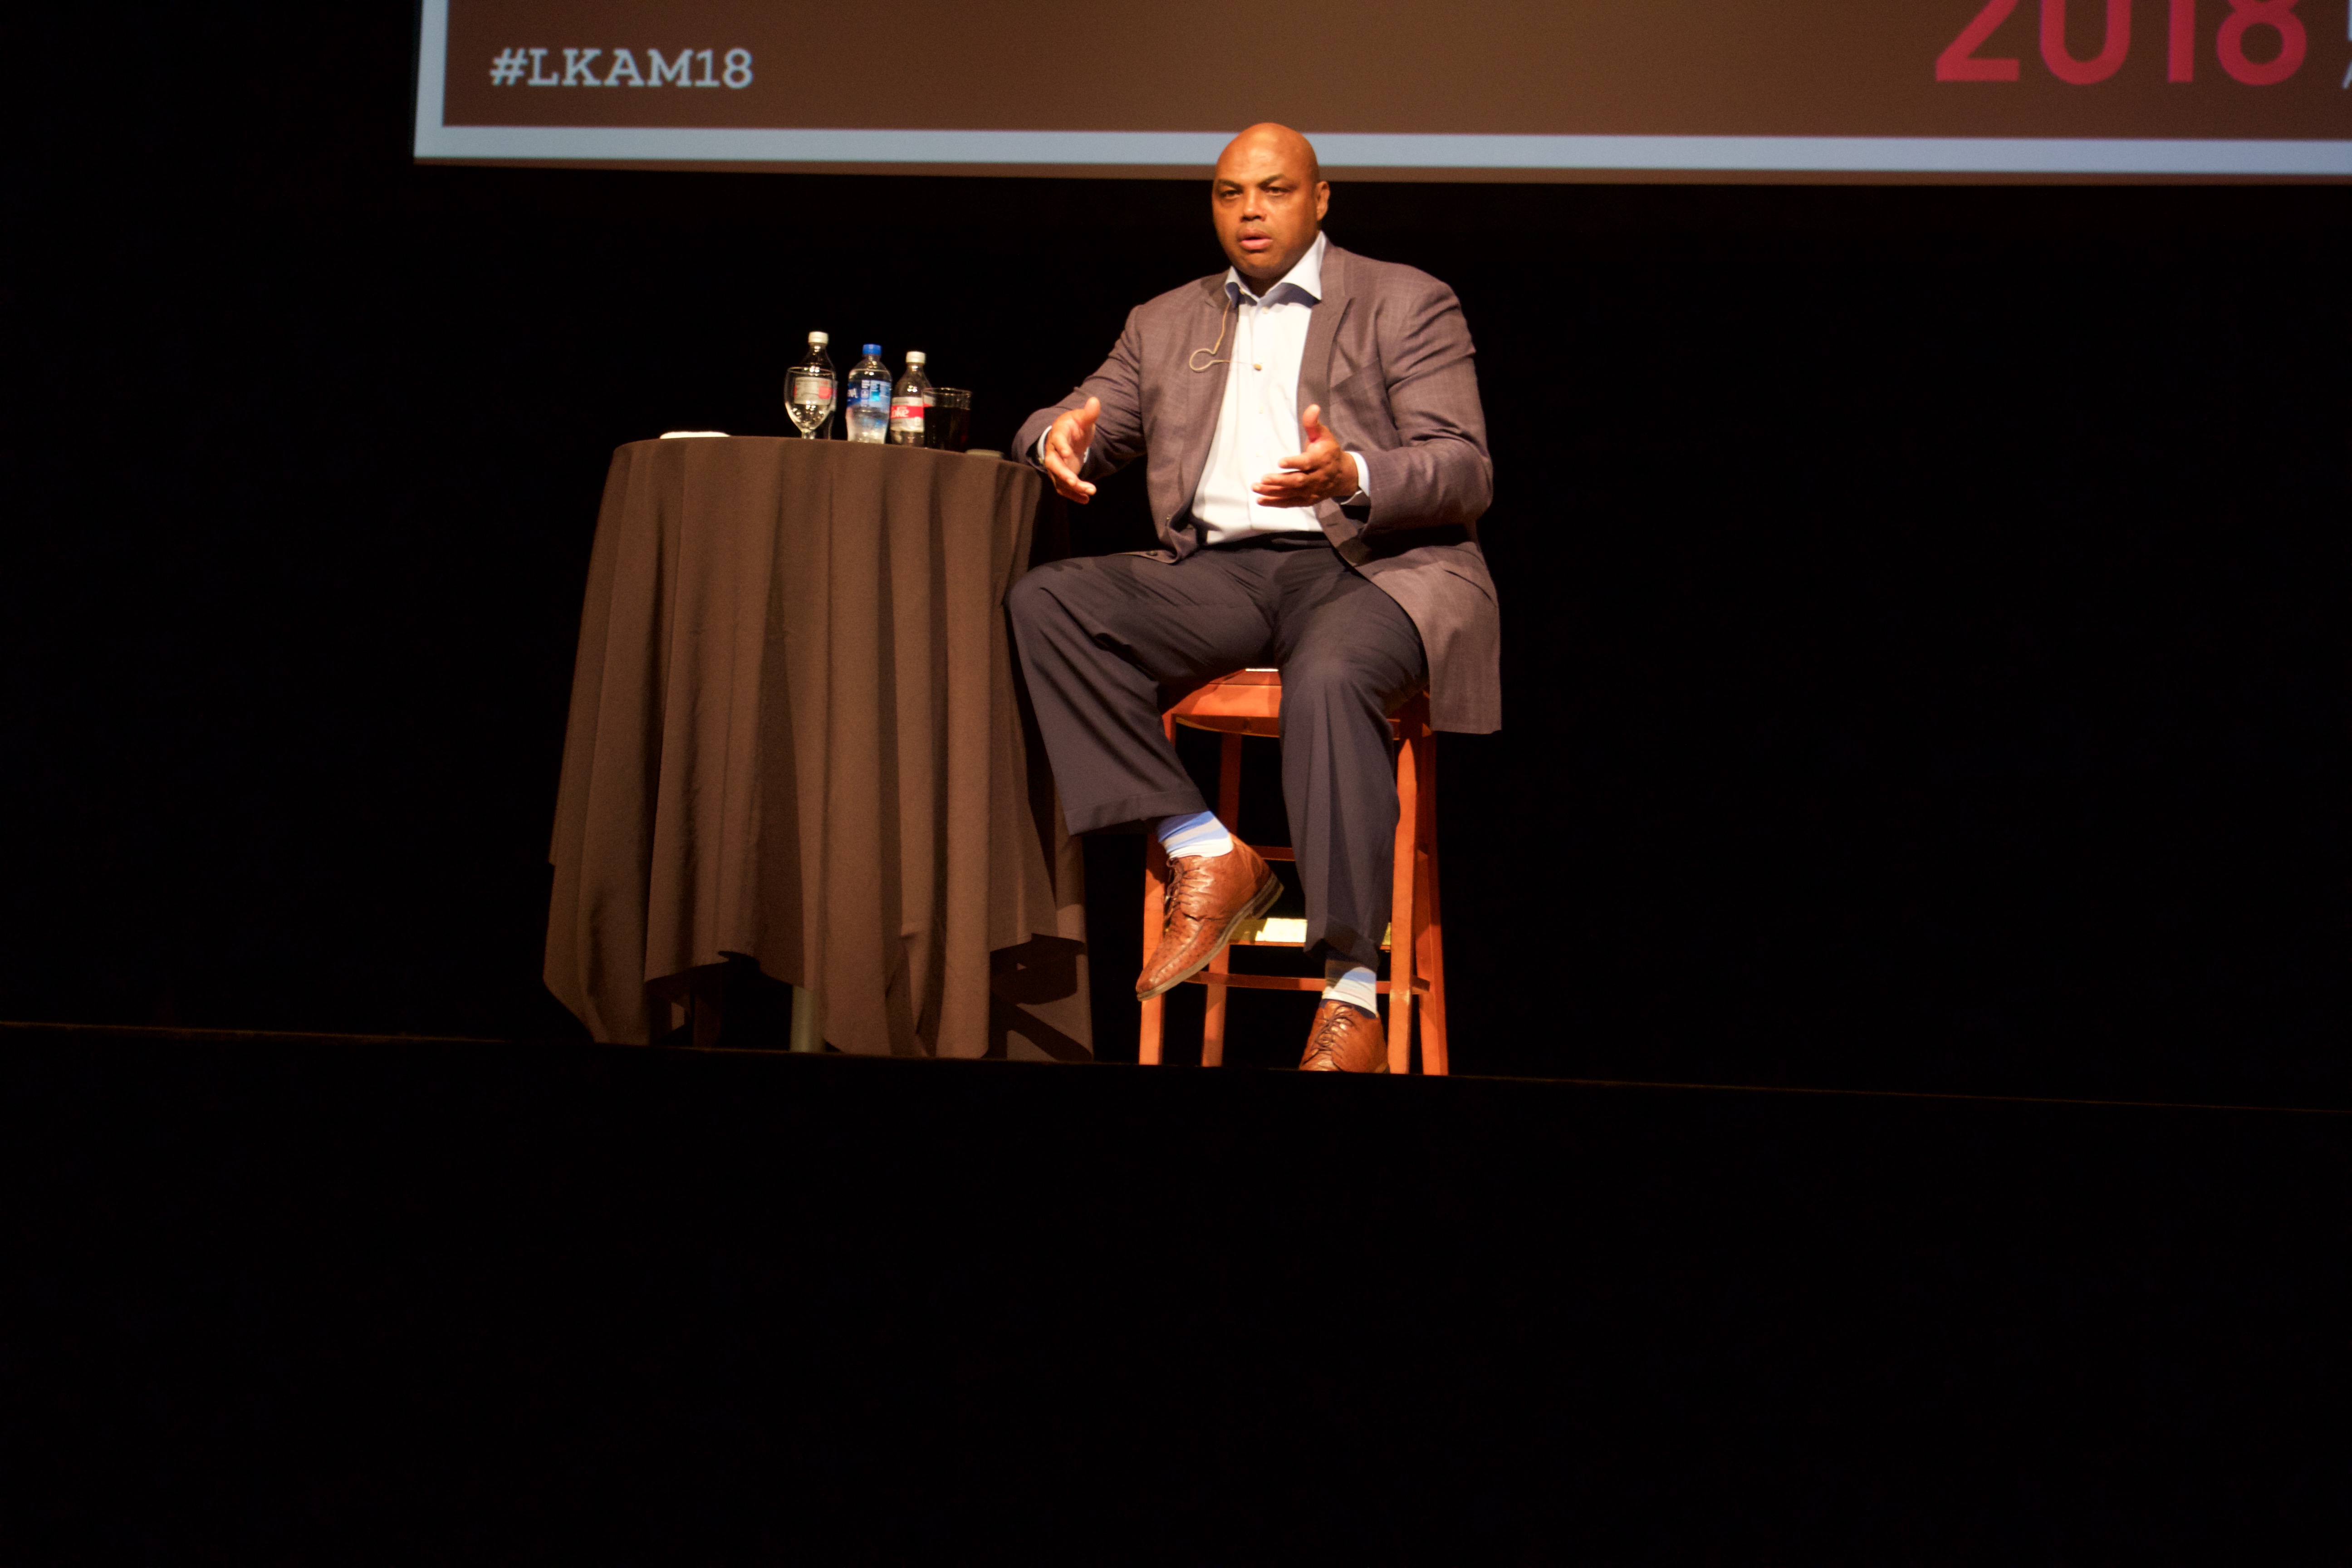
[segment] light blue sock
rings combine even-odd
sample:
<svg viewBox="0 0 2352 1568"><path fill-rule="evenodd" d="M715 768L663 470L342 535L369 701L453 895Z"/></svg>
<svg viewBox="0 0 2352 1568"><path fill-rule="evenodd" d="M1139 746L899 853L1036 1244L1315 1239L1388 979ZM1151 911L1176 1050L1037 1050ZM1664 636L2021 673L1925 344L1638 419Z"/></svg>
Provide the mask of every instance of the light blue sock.
<svg viewBox="0 0 2352 1568"><path fill-rule="evenodd" d="M1157 835L1169 856L1222 856L1233 848L1232 837L1213 812L1203 811L1193 814L1163 817L1157 826Z"/></svg>
<svg viewBox="0 0 2352 1568"><path fill-rule="evenodd" d="M1322 994L1323 999L1342 1001L1377 1017L1379 1009L1375 971L1345 958L1330 958L1326 962L1326 984Z"/></svg>

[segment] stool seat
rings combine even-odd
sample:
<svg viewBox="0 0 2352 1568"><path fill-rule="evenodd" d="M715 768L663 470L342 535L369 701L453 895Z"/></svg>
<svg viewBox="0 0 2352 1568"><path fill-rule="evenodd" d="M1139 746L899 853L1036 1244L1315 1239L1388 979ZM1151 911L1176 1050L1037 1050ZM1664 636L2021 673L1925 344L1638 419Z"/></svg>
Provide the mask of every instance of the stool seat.
<svg viewBox="0 0 2352 1568"><path fill-rule="evenodd" d="M1411 1069L1416 1013L1422 1072L1441 1075L1448 1071L1435 825L1434 732L1429 726L1426 693L1412 695L1389 719L1396 740L1399 810L1392 873L1391 920L1381 946L1390 953L1391 978L1377 983L1377 991L1390 998L1387 1026L1391 1073L1399 1075ZM1280 737L1281 683L1278 669L1249 668L1205 684L1183 696L1163 714L1163 731L1172 742L1177 726L1223 732L1218 814L1229 827L1238 820L1242 739ZM1246 922L1203 972L1185 983L1207 986L1202 1065L1222 1065L1226 994L1230 988L1321 992L1321 976L1234 974L1230 971L1230 946L1304 947L1305 920L1270 918ZM1155 841L1146 850L1145 950L1149 952L1160 935L1168 876L1167 857ZM1141 1002L1140 1061L1156 1066L1163 1058L1164 996ZM1269 862L1296 860L1289 847L1251 846ZM1405 943L1395 943L1399 911L1407 913Z"/></svg>
<svg viewBox="0 0 2352 1568"><path fill-rule="evenodd" d="M1209 683L1182 697L1168 712L1173 722L1192 728L1278 739L1281 688L1278 669L1249 668Z"/></svg>

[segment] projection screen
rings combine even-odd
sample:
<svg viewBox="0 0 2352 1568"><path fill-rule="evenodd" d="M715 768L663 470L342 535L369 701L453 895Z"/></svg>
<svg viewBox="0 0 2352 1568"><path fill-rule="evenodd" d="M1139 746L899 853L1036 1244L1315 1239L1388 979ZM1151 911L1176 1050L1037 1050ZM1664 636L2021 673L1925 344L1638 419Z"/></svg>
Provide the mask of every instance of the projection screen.
<svg viewBox="0 0 2352 1568"><path fill-rule="evenodd" d="M1460 7L1349 0L1285 9L1216 0L1153 5L1037 0L1013 6L908 0L864 5L773 0L421 0L414 153L418 161L887 172L1200 177L1234 129L1274 119L1308 132L1331 173L1357 178L1533 180L2352 179L2352 0L1495 0Z"/></svg>

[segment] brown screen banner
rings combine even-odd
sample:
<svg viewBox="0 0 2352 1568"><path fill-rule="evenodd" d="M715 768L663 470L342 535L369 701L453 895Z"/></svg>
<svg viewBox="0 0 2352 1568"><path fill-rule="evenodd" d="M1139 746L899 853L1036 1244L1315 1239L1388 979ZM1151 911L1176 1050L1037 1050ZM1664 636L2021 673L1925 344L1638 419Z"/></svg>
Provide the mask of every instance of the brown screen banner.
<svg viewBox="0 0 2352 1568"><path fill-rule="evenodd" d="M1201 176L1234 129L1274 119L1307 132L1333 174L1404 179L2352 179L2352 0L1501 0L1450 10L1391 0L1333 0L1296 16L1224 0L1143 6L1035 0L1016 8L928 0L863 5L758 0L421 0L415 154L418 161L943 173Z"/></svg>

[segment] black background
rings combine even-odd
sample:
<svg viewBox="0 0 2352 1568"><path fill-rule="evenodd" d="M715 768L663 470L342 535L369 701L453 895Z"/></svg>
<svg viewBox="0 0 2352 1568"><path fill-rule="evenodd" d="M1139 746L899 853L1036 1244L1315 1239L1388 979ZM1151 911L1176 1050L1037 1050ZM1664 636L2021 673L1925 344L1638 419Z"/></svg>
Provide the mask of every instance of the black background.
<svg viewBox="0 0 2352 1568"><path fill-rule="evenodd" d="M537 982L554 786L585 560L609 448L672 427L781 432L780 374L810 328L932 352L942 380L976 388L983 444L1091 367L1134 301L1217 265L1195 186L412 167L405 16L349 10L285 20L223 11L52 15L24 39L6 289L11 486L0 578L0 1018L509 1036L514 1047L0 1028L0 1534L11 1561L884 1561L2336 1562L2338 1465L2326 1444L2343 1300L2340 1116L1429 1079L1363 1080L589 1047ZM1507 1073L2340 1105L2348 315L2341 189L1345 185L1334 237L1454 282L1478 338L1499 481L1486 541L1504 595L1506 731L1441 748L1456 1065ZM1137 837L1094 843L1098 1037L1132 1053ZM1281 1062L1302 1019L1263 996L1237 1001L1237 1059ZM1099 549L1137 541L1139 474L1078 521Z"/></svg>
<svg viewBox="0 0 2352 1568"><path fill-rule="evenodd" d="M871 1563L2339 1563L2336 1415L2343 1294L2341 1115L1234 1072L1165 1072L624 1048L291 1041L206 1043L0 1029L3 1206L0 1539L10 1561Z"/></svg>
<svg viewBox="0 0 2352 1568"><path fill-rule="evenodd" d="M1454 283L1477 338L1498 486L1485 534L1505 611L1505 731L1443 744L1450 969L1459 1071L2340 1104L2347 439L2347 206L2341 188L1341 185L1328 224L1336 241ZM808 330L929 350L938 381L974 387L981 445L1093 367L1132 303L1218 265L1199 187L1181 184L414 167L408 154L410 19L399 11L310 14L298 26L241 13L89 16L26 49L104 68L30 72L9 312L17 446L1 573L6 845L0 1016L562 1038L572 1026L538 984L547 843L584 564L609 449L669 427L781 432L780 375ZM1102 1047L1130 1054L1135 837L1097 841ZM1081 547L1124 548L1143 526L1139 470L1079 518ZM1243 1059L1278 1060L1298 1020L1258 1012Z"/></svg>

